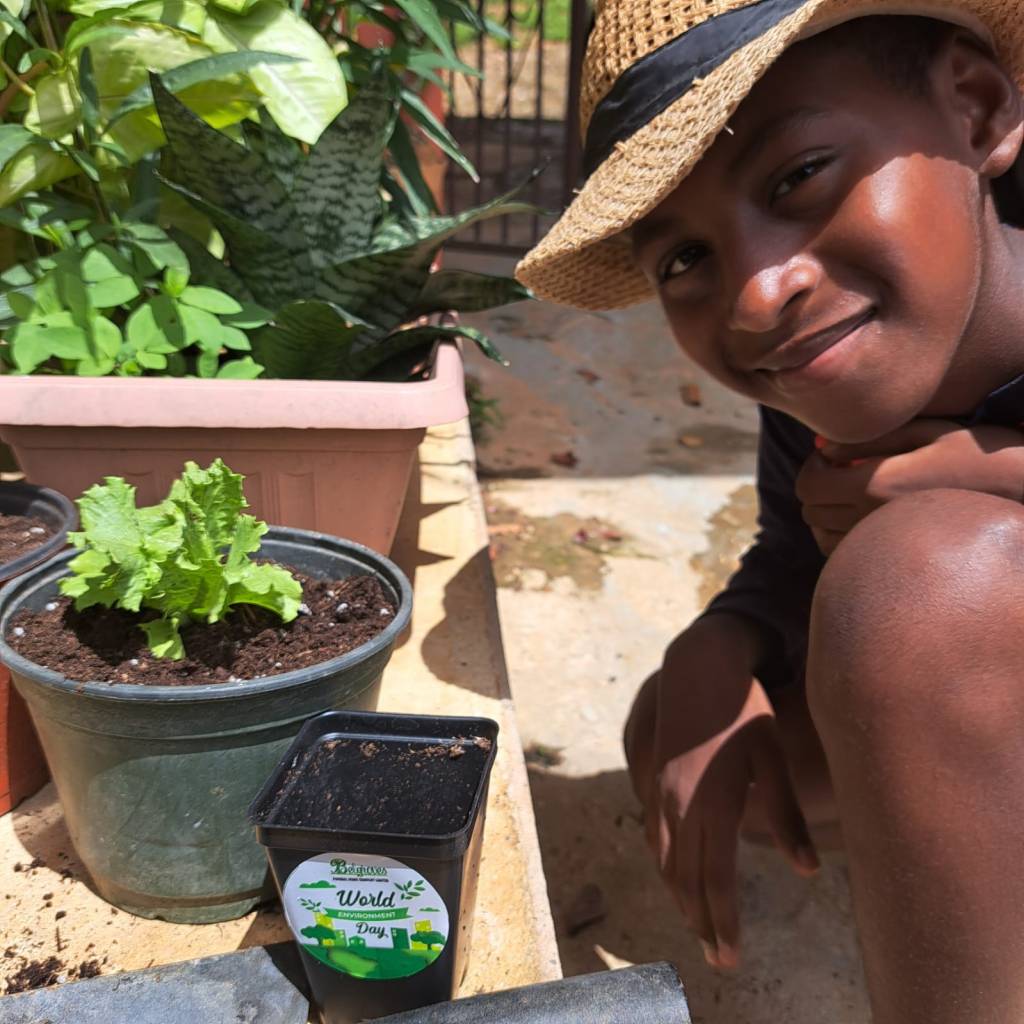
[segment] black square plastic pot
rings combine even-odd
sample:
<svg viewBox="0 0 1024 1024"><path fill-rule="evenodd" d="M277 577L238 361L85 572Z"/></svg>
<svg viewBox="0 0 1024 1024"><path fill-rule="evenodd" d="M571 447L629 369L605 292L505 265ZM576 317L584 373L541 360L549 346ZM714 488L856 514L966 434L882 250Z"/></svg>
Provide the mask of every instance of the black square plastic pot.
<svg viewBox="0 0 1024 1024"><path fill-rule="evenodd" d="M489 719L338 711L321 714L308 721L249 809L249 816L266 850L288 924L298 944L315 1005L324 1024L350 1024L451 999L466 970L490 772L496 752L498 725Z"/></svg>

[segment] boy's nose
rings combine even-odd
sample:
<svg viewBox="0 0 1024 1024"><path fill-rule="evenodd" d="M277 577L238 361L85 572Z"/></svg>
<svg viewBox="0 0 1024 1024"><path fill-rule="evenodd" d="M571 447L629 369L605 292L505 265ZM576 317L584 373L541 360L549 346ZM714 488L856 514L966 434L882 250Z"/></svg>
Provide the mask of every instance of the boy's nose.
<svg viewBox="0 0 1024 1024"><path fill-rule="evenodd" d="M737 288L729 317L728 326L732 331L748 333L765 333L775 330L815 289L820 281L820 268L816 261L801 254L781 264L762 266L747 275Z"/></svg>

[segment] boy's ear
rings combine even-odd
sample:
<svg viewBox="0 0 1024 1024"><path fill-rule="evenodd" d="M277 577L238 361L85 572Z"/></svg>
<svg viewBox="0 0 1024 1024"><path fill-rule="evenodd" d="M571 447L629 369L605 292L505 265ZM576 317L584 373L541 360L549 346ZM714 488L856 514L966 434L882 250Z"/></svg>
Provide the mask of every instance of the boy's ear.
<svg viewBox="0 0 1024 1024"><path fill-rule="evenodd" d="M958 132L972 159L972 163L983 177L996 178L1007 172L1014 163L1024 141L1024 108L1019 87L982 43L967 31L955 31L935 61L933 83L938 96L957 125Z"/></svg>

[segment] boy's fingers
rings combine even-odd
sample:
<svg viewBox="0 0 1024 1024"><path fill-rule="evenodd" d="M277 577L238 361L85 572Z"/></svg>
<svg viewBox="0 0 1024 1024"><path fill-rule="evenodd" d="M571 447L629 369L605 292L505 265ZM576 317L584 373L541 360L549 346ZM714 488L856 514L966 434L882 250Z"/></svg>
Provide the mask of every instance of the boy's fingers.
<svg viewBox="0 0 1024 1024"><path fill-rule="evenodd" d="M813 874L820 865L781 750L775 737L771 735L754 753L755 780L765 807L768 822L777 844L798 872L805 875Z"/></svg>
<svg viewBox="0 0 1024 1024"><path fill-rule="evenodd" d="M675 836L671 869L664 877L691 928L703 942L713 945L715 941L713 929L704 896L702 882L702 855L700 830L679 821Z"/></svg>
<svg viewBox="0 0 1024 1024"><path fill-rule="evenodd" d="M727 821L713 824L704 836L704 890L712 927L715 935L717 958L716 966L735 969L739 962L739 917L737 891L737 854L739 823Z"/></svg>
<svg viewBox="0 0 1024 1024"><path fill-rule="evenodd" d="M817 453L809 458L798 474L795 487L796 495L803 506L845 506L859 503L863 497L883 458L868 458L858 461L856 465L833 465Z"/></svg>
<svg viewBox="0 0 1024 1024"><path fill-rule="evenodd" d="M669 867L673 855L672 846L672 830L669 822L663 810L656 806L651 817L651 825L648 829L648 842L657 860L659 871L664 875Z"/></svg>

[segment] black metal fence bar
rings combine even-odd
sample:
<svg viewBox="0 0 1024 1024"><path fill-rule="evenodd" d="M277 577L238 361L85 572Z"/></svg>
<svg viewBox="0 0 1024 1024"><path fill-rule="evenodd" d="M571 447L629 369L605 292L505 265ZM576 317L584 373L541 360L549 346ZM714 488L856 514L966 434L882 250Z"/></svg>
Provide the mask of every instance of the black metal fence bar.
<svg viewBox="0 0 1024 1024"><path fill-rule="evenodd" d="M474 165L478 174L475 192L475 205L480 205L483 200L483 179L482 175L484 135L484 89L485 35L481 32L477 38L477 62L476 66L480 73L480 77L476 81L476 128ZM482 225L478 222L474 227L473 238L478 244L482 239ZM478 0L478 12L482 22L486 15L486 0Z"/></svg>
<svg viewBox="0 0 1024 1024"><path fill-rule="evenodd" d="M524 181L533 169L547 164L545 172L532 183L527 197L545 213L481 222L452 241L453 248L516 254L526 251L544 234L577 185L581 162L578 124L578 77L590 16L589 0L573 0L565 15L569 25L558 25L554 0L511 0L475 0L479 15L503 18L507 37L502 40L482 34L461 44L462 58L485 72L483 79L461 80L452 76L453 100L449 114L449 127L480 173L475 185L462 171L450 164L446 184L446 205L451 211L482 203Z"/></svg>
<svg viewBox="0 0 1024 1024"><path fill-rule="evenodd" d="M582 172L582 147L580 113L579 113L583 59L591 22L591 14L588 0L571 0L570 56L567 85L568 89L564 162L564 202L568 203L581 182Z"/></svg>
<svg viewBox="0 0 1024 1024"><path fill-rule="evenodd" d="M511 187L512 124L513 110L513 90L515 83L513 55L515 39L515 22L513 0L505 0L505 25L509 35L505 48L505 92L503 108L501 112L504 122L502 181L502 193L507 192ZM501 244L508 245L509 240L509 218L500 218Z"/></svg>
<svg viewBox="0 0 1024 1024"><path fill-rule="evenodd" d="M545 55L545 0L537 0L538 8L537 16L538 26L535 41L537 48L537 57L534 80L535 92L533 145L536 152L542 152L542 125L544 110L544 94L545 78L544 73ZM541 199L539 177L533 181L530 199L538 207ZM532 232L535 239L540 237L540 215L535 215L532 220Z"/></svg>

